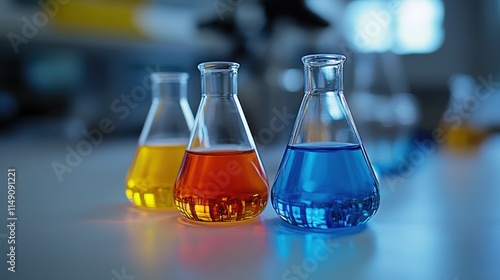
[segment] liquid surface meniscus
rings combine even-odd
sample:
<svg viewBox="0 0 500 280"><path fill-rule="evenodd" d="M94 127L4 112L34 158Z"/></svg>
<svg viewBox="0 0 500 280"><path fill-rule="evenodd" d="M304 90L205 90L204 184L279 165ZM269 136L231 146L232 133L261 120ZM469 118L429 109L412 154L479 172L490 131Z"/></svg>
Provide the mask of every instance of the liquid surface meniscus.
<svg viewBox="0 0 500 280"><path fill-rule="evenodd" d="M184 162L180 169L179 174L174 190L174 197L176 205L179 211L188 218L196 221L219 222L241 221L253 218L260 214L267 204L268 192L268 181L257 155L254 150L236 151L186 151Z"/></svg>
<svg viewBox="0 0 500 280"><path fill-rule="evenodd" d="M272 190L272 200L273 206L279 216L284 220L299 227L325 229L350 227L364 224L374 215L379 205L379 197L378 184L369 164L365 159L361 146L357 144L338 143L334 144L307 143L287 147Z"/></svg>
<svg viewBox="0 0 500 280"><path fill-rule="evenodd" d="M137 206L154 209L175 208L172 191L185 151L185 144L166 145L157 144L153 145L145 145L139 146L129 172L126 182L126 194L128 199Z"/></svg>

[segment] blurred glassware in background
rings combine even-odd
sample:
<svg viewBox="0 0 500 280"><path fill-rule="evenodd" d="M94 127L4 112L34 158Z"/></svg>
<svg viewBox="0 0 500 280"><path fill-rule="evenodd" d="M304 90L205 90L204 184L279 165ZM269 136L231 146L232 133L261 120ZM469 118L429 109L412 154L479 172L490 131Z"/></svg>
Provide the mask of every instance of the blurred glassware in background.
<svg viewBox="0 0 500 280"><path fill-rule="evenodd" d="M420 115L417 100L410 92L399 56L389 53L381 53L361 54L357 53L355 57L354 88L352 93L348 97L357 126L364 145L376 172L380 175L388 175L398 173L405 158L411 150Z"/></svg>
<svg viewBox="0 0 500 280"><path fill-rule="evenodd" d="M498 106L500 102L499 98L491 98L491 92L485 92L480 86L479 88L473 77L463 74L456 74L451 77L449 81L450 96L448 104L441 121L440 127L446 131L447 138L446 147L453 151L463 151L474 150L479 147L487 136L489 128L492 119L498 119ZM484 110L483 103L490 104L489 109ZM492 108L491 104L496 104L496 108ZM489 98L488 102L482 102ZM497 93L494 97L498 97Z"/></svg>
<svg viewBox="0 0 500 280"><path fill-rule="evenodd" d="M151 77L153 82L153 101L140 137L137 151L126 180L126 197L134 204L141 207L158 209L175 207L173 199L173 188L184 154L189 135L194 122L193 116L187 100L187 82L189 75L185 73L153 73Z"/></svg>

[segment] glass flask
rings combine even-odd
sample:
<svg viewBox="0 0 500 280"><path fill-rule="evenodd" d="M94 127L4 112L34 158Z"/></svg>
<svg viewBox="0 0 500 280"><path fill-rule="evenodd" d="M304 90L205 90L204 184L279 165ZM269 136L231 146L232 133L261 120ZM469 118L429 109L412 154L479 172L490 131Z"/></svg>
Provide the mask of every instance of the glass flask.
<svg viewBox="0 0 500 280"><path fill-rule="evenodd" d="M480 102L487 98L477 85L473 77L465 74L456 74L451 76L449 82L450 96L449 101L443 115L438 129L447 134L443 139L434 139L437 141L444 142L446 147L451 151L458 152L470 152L475 150L480 147L489 134L484 123L484 118L481 118L480 114L488 111L486 104L482 105L481 110L477 110ZM495 104L494 107L498 108L495 103L494 99L489 99L486 103ZM495 113L496 109L492 109ZM496 115L496 113L491 114Z"/></svg>
<svg viewBox="0 0 500 280"><path fill-rule="evenodd" d="M153 97L152 104L140 136L137 150L126 180L126 197L134 204L138 206L153 209L161 209L176 208L172 196L173 187L181 164L194 120L193 115L187 100L187 81L190 76L186 73L153 73L151 76Z"/></svg>
<svg viewBox="0 0 500 280"><path fill-rule="evenodd" d="M177 208L183 215L192 220L207 222L229 222L247 220L255 217L261 213L267 204L268 192L268 181L239 102L237 95L237 79L239 64L231 62L209 62L200 64L198 68L201 72L202 96L191 135L179 173L174 188L174 198Z"/></svg>
<svg viewBox="0 0 500 280"><path fill-rule="evenodd" d="M360 139L343 94L343 68L344 56L331 54L306 55L302 59L305 72L305 93L292 134L276 176L271 195L274 209L283 220L293 225L304 228L325 229L353 227L367 222L375 213L379 205L379 197L378 182Z"/></svg>
<svg viewBox="0 0 500 280"><path fill-rule="evenodd" d="M354 82L353 89L347 97L351 112L355 117L358 131L363 138L363 145L377 174L388 178L399 175L405 171L406 161L410 154L416 147L415 138L417 134L418 123L420 118L420 111L416 97L410 91L400 56L388 52L384 53L359 53L354 56Z"/></svg>

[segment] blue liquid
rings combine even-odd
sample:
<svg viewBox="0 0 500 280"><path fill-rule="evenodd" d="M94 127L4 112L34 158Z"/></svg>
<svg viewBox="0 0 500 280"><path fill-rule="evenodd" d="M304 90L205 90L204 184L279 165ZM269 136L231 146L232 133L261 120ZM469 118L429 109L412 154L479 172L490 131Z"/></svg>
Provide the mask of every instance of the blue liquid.
<svg viewBox="0 0 500 280"><path fill-rule="evenodd" d="M360 146L356 144L338 143L334 144L326 143L306 143L287 147L272 189L272 205L279 216L289 223L300 227L322 229L351 227L366 223L375 213L379 206L379 199L378 184Z"/></svg>

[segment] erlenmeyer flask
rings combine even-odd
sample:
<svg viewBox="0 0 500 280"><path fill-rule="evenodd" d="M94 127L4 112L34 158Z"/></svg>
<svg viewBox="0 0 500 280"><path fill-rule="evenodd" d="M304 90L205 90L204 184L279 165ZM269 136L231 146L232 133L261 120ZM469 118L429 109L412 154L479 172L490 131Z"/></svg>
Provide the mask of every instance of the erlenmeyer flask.
<svg viewBox="0 0 500 280"><path fill-rule="evenodd" d="M172 198L172 191L183 157L190 132L194 122L194 118L187 100L187 82L189 75L185 73L153 73L151 77L153 85L153 97L152 104L139 139L137 152L130 168L126 182L126 196L135 205L147 208L159 209L176 207Z"/></svg>
<svg viewBox="0 0 500 280"><path fill-rule="evenodd" d="M463 74L455 74L449 79L450 97L446 110L444 112L439 129L445 131L447 136L445 143L446 147L455 152L462 152L473 151L479 147L488 136L488 132L484 124L481 122L480 113L474 105L470 105L478 102L478 96L482 93L478 92L478 86L473 77ZM488 111L483 106L480 111L484 113ZM487 101L494 102L494 99Z"/></svg>
<svg viewBox="0 0 500 280"><path fill-rule="evenodd" d="M302 58L305 71L305 93L291 137L280 166L272 190L272 204L278 215L288 223L301 227L322 229L351 227L365 223L374 215L379 205L378 183L358 134L343 94L343 64L345 57L341 55L320 54L322 55L309 55Z"/></svg>
<svg viewBox="0 0 500 280"><path fill-rule="evenodd" d="M352 91L347 97L351 111L356 118L356 124L358 131L363 138L363 143L376 173L388 178L400 175L405 165L410 153L415 149L415 139L420 112L417 100L410 90L403 68L401 57L389 52L384 53L359 53L354 56L354 82Z"/></svg>
<svg viewBox="0 0 500 280"><path fill-rule="evenodd" d="M240 105L237 95L237 72L240 64L229 62L208 62L200 64L197 68L201 71L202 89L202 99L196 117L195 122L180 171L174 189L174 200L179 211L188 218L196 221L219 222L239 221L253 218L260 214L267 204L268 192L268 181Z"/></svg>

